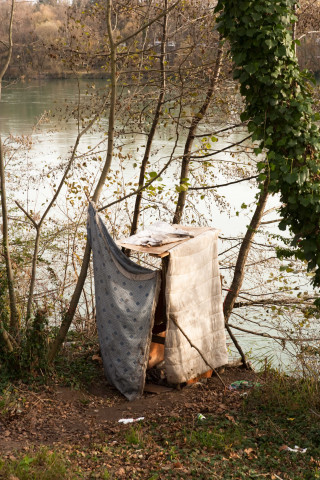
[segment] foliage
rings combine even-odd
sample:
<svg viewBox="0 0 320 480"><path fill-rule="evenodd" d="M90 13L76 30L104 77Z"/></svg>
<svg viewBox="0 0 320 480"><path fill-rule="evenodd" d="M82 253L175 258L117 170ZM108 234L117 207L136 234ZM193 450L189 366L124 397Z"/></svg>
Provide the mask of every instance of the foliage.
<svg viewBox="0 0 320 480"><path fill-rule="evenodd" d="M25 345L22 345L23 355L24 355L23 362L25 365L32 369L36 369L43 372L47 367L47 353L48 349L47 326L48 321L47 320L46 311L42 311L38 309L35 313L35 316L30 327L26 329L25 338Z"/></svg>
<svg viewBox="0 0 320 480"><path fill-rule="evenodd" d="M102 372L99 363L93 361L92 356L96 353L98 348L96 343L88 340L80 336L74 336L71 331L67 339L67 345L65 348L57 358L54 364L54 368L57 381L61 384L77 389L86 389L97 379L101 380Z"/></svg>
<svg viewBox="0 0 320 480"><path fill-rule="evenodd" d="M51 451L44 447L36 452L29 452L23 455L19 455L17 459L11 455L11 459L6 461L0 459L0 479L18 478L20 480L31 480L35 479L52 480L74 479L78 477L71 472L61 454Z"/></svg>
<svg viewBox="0 0 320 480"><path fill-rule="evenodd" d="M141 429L141 425L136 426L138 427L133 426L132 425L127 433L126 431L126 440L129 445L136 445L142 447L144 446L144 441Z"/></svg>
<svg viewBox="0 0 320 480"><path fill-rule="evenodd" d="M53 337L56 329L48 328L46 320L40 323L32 320L30 328L26 331L21 331L21 342L19 348L10 353L0 348L0 392L11 392L13 386L20 380L26 384L31 385L35 388L45 384L50 385L54 381L64 386L68 386L75 389L88 389L97 378L100 382L103 374L100 362L92 360L92 356L98 351L97 339L89 340L82 335L76 335L75 332L70 332L67 338L66 344L60 355L58 355L54 364L48 367L47 356L49 339Z"/></svg>
<svg viewBox="0 0 320 480"><path fill-rule="evenodd" d="M319 409L320 405L319 398L319 392L320 385L317 377L307 376L303 378L299 377L291 377L280 373L272 369L269 369L265 371L264 389L254 389L246 405L248 409L258 405L260 409L266 412L271 411L286 415L290 417L299 415L308 417L310 413L310 408Z"/></svg>
<svg viewBox="0 0 320 480"><path fill-rule="evenodd" d="M219 0L216 10L221 12L219 20L219 31L230 43L230 50L234 64L234 78L239 80L241 94L245 97L246 107L241 116L242 121L248 121L248 128L252 135L252 139L259 142L259 147L254 150L257 155L266 152L265 158L258 163L259 175L261 186L267 176L271 176L269 189L273 193L279 193L282 204L280 211L282 218L280 228L284 230L288 226L294 235L293 242L296 257L307 260L309 270L315 270L313 282L316 286L320 285L320 210L319 133L311 107L312 101L310 86L311 77L305 72L300 72L295 52L295 43L290 30L296 19L294 12L295 0L278 0L272 3L261 0L239 2L235 0L227 1Z"/></svg>
<svg viewBox="0 0 320 480"><path fill-rule="evenodd" d="M38 309L35 313L35 317L30 320L30 324L26 329L21 329L19 346L10 353L5 349L3 344L0 343L0 370L1 374L0 389L6 386L8 382L20 378L26 381L31 379L32 381L37 377L44 378L47 372L47 362L48 340L47 321L46 312L42 311Z"/></svg>

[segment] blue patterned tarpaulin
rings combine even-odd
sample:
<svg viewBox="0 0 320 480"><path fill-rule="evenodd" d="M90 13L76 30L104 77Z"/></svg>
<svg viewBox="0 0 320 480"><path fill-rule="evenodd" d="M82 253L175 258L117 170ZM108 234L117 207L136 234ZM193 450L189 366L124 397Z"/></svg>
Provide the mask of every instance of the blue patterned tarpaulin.
<svg viewBox="0 0 320 480"><path fill-rule="evenodd" d="M145 382L145 374L148 361L154 318L155 309L160 287L160 273L140 266L130 260L117 246L111 237L93 204L89 203L87 231L93 254L94 278L95 284L97 328L106 378L112 384L129 400L133 400L142 394Z"/></svg>

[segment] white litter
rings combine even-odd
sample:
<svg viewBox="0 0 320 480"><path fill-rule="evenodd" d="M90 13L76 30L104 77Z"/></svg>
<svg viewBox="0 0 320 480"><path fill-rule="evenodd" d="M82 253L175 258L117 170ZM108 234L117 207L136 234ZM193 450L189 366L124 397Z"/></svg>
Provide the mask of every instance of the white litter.
<svg viewBox="0 0 320 480"><path fill-rule="evenodd" d="M145 417L140 417L136 419L132 418L123 419L119 419L118 423L128 424L130 423L137 422L143 420L144 420Z"/></svg>
<svg viewBox="0 0 320 480"><path fill-rule="evenodd" d="M197 419L201 421L203 421L207 418L202 414L200 412L197 416Z"/></svg>
<svg viewBox="0 0 320 480"><path fill-rule="evenodd" d="M291 452L306 453L307 449L308 448L302 448L296 445L294 448L291 448L287 446L286 450Z"/></svg>

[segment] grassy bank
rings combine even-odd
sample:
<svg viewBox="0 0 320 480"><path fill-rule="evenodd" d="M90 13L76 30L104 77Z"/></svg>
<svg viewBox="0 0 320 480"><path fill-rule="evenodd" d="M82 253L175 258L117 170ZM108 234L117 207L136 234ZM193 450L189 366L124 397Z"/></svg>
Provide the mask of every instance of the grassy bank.
<svg viewBox="0 0 320 480"><path fill-rule="evenodd" d="M107 479L249 479L268 478L281 480L320 479L320 412L318 384L310 381L281 377L273 373L260 379L260 385L247 391L225 392L213 406L208 400L201 404L201 388L199 392L199 401L194 397L178 411L148 415L142 422L125 425L119 424L116 420L103 423L95 435L85 435L74 443L57 442L53 445L40 446L36 449L30 445L25 450L12 451L0 459L0 479L20 480ZM200 408L205 418L200 420L195 412Z"/></svg>

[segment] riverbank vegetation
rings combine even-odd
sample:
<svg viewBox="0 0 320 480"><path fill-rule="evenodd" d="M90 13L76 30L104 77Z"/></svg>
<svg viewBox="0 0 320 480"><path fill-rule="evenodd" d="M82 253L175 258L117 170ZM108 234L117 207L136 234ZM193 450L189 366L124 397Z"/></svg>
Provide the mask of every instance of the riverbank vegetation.
<svg viewBox="0 0 320 480"><path fill-rule="evenodd" d="M233 198L236 185L246 183L258 194L249 201L237 197L237 216L243 216L246 228L242 235L222 235L220 262L226 299L224 304L226 325L230 339L245 366L249 366L247 355L237 338L237 332L243 332L254 337L269 338L284 350L300 372L312 377L316 375L319 346L317 294L309 284L315 273L307 270L305 258L277 257L278 249L288 250L291 240L288 235L267 228L280 222L278 199L270 199L268 171L259 172L270 144L258 145L261 136L252 138L251 119L240 115L244 108L245 86L232 78L232 61L225 40L218 32L215 12L216 2L164 0L158 4L148 1L83 4L77 1L68 8L62 3L17 3L13 17L13 36L10 36L11 1L7 3L7 12L1 25L3 60L11 59L5 75L15 77L43 74L64 75L71 73L78 79L84 74L103 72L107 80L101 89L90 81L83 88L79 82L72 98L52 112L45 112L35 130L49 120L51 128L63 129L64 122L74 123L76 133L67 156L59 157L51 164L24 160L32 149L32 138L9 136L0 140L1 192L3 238L0 268L1 342L0 365L7 378L21 377L27 373L46 377L58 355L61 346L75 334L95 338L95 308L90 253L85 231L85 215L89 197L96 203L114 237L133 233L146 222L159 219L174 223L211 224L216 212L229 210L228 195ZM291 15L287 14L284 19L275 18L288 39L284 53L294 65L297 86L309 93L310 83L302 83L294 57ZM304 19L315 2L306 2L298 13L297 33L305 35L318 19L316 11L309 22ZM94 129L99 138L95 144L86 145L86 134ZM267 83L272 90L273 72L268 71ZM134 134L145 140L136 146L133 139ZM152 260L139 256L138 261L149 265ZM248 70L248 75L255 74L254 66ZM302 103L296 99L298 112ZM3 87L2 100L7 95Z"/></svg>

